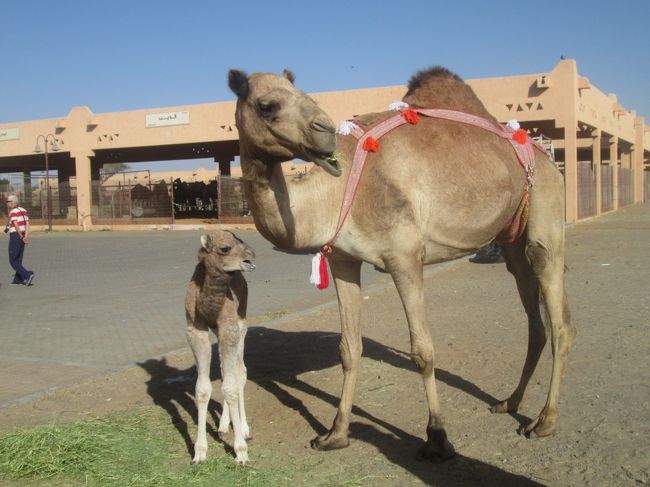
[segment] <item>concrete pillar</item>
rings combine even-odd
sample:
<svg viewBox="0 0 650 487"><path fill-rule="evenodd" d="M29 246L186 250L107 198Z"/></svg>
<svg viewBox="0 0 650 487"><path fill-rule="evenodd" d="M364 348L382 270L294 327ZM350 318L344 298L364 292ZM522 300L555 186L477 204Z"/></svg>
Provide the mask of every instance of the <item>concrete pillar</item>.
<svg viewBox="0 0 650 487"><path fill-rule="evenodd" d="M566 205L566 223L573 223L577 221L578 217L578 193L577 166L578 155L577 154L577 141L575 125L564 128L565 152L565 183Z"/></svg>
<svg viewBox="0 0 650 487"><path fill-rule="evenodd" d="M32 197L32 185L30 168L28 166L24 166L23 171L23 180L24 192L22 200L20 203L28 212L33 208Z"/></svg>
<svg viewBox="0 0 650 487"><path fill-rule="evenodd" d="M78 224L86 231L92 223L91 214L91 154L77 153L71 155L75 160L76 183L77 193L77 214Z"/></svg>
<svg viewBox="0 0 650 487"><path fill-rule="evenodd" d="M551 76L553 83L552 91L553 97L561 101L561 111L556 115L557 127L564 127L565 151L565 185L566 207L566 222L571 223L576 222L578 216L577 145L576 131L578 124L578 74L575 59L562 60L553 70Z"/></svg>
<svg viewBox="0 0 650 487"><path fill-rule="evenodd" d="M60 215L63 219L68 219L68 206L71 206L70 195L71 197L70 186L70 168L66 165L62 165L58 169L58 204Z"/></svg>
<svg viewBox="0 0 650 487"><path fill-rule="evenodd" d="M612 210L618 210L618 198L619 194L618 181L618 137L611 137L609 147L609 161L612 168L612 184L613 188L612 193Z"/></svg>
<svg viewBox="0 0 650 487"><path fill-rule="evenodd" d="M229 157L222 157L214 160L218 162L219 172L222 176L230 176L231 174L231 163L232 159Z"/></svg>
<svg viewBox="0 0 650 487"><path fill-rule="evenodd" d="M641 203L644 199L644 147L645 125L643 117L636 117L634 121L635 137L632 154L632 165L634 178L633 182L634 200L633 198L634 203Z"/></svg>
<svg viewBox="0 0 650 487"><path fill-rule="evenodd" d="M602 135L600 129L597 129L592 132L593 143L592 144L592 169L594 173L595 180L596 202L596 212L595 216L600 216L602 209L602 185L601 162L601 145Z"/></svg>

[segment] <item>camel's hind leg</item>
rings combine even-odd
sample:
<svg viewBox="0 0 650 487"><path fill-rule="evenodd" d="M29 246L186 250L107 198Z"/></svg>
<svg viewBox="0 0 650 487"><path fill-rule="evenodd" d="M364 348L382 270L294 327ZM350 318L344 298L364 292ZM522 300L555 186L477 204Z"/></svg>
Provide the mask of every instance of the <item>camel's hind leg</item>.
<svg viewBox="0 0 650 487"><path fill-rule="evenodd" d="M575 327L571 325L568 305L565 292L564 273L564 259L554 258L552 251L539 242L534 242L527 246L526 253L537 276L538 274L542 297L548 314L551 333L551 340L553 359L552 372L547 401L537 418L524 428L524 433L539 436L547 436L554 432L558 415L558 407L561 377L565 369L567 357L576 333Z"/></svg>
<svg viewBox="0 0 650 487"><path fill-rule="evenodd" d="M187 339L195 358L197 369L197 379L195 391L195 400L198 412L197 427L197 437L194 446L194 456L192 462L197 463L204 461L207 455L207 439L206 432L207 410L212 391L212 387L210 379L211 345L208 329L198 329L192 323L188 321L187 334Z"/></svg>
<svg viewBox="0 0 650 487"><path fill-rule="evenodd" d="M539 292L539 283L533 272L524 252L524 239L513 245L503 245L503 251L508 271L514 275L521 300L528 318L528 349L520 380L516 388L509 398L493 406L490 411L497 413L516 412L522 402L528 383L535 370L547 339L544 324L540 313Z"/></svg>

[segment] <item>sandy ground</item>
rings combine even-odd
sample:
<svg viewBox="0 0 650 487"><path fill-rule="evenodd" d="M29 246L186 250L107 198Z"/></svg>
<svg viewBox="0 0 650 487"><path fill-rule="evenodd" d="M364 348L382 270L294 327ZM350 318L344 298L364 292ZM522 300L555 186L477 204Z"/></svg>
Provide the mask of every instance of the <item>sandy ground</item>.
<svg viewBox="0 0 650 487"><path fill-rule="evenodd" d="M364 356L357 388L350 448L332 452L316 452L307 447L310 439L326 430L334 416L342 381L338 359L338 313L334 304L275 323L274 328L252 327L248 335L246 358L249 374L247 393L248 414L254 438L249 448L257 466L298 465L296 482L323 483L332 478L360 479L364 486L430 485L593 486L644 485L650 482L650 369L648 360L650 313L646 273L650 265L650 204L637 205L567 229L567 284L573 321L579 331L562 388L559 427L555 435L542 439L528 439L517 434L518 427L537 415L544 403L550 375L550 346L545 351L520 413L493 415L488 406L508 396L516 384L525 355L527 326L513 281L503 264L473 264L465 260L426 274L427 311L436 347L436 373L447 431L458 455L442 465L415 461L415 454L424 436L427 417L422 382L406 354L409 348L406 323L396 291L391 287L378 288L364 298ZM0 429L99 416L110 413L164 409L178 432L178 441L187 445L189 463L195 431L193 393L194 369L191 353L184 351L146 362L2 411ZM225 445L217 440L215 430L220 407L219 372L216 362L211 373L215 383L209 441L209 455L223 455L233 437L227 436Z"/></svg>

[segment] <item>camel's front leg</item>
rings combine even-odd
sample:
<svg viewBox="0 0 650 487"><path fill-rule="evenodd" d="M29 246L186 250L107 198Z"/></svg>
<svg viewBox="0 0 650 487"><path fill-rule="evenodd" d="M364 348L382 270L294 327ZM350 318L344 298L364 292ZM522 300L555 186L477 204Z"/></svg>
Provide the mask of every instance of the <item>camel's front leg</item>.
<svg viewBox="0 0 650 487"><path fill-rule="evenodd" d="M247 444L245 438L240 407L240 391L243 392L243 387L241 383L238 347L243 338L241 331L241 325L238 323L219 329L219 350L222 367L222 391L224 399L224 416L227 407L232 424L234 435L233 447L235 451L237 464L245 464L249 461Z"/></svg>
<svg viewBox="0 0 650 487"><path fill-rule="evenodd" d="M311 441L312 448L320 450L329 450L343 448L349 445L348 430L359 363L362 351L362 345L360 325L360 307L361 301L360 278L361 261L349 261L332 258L329 263L335 283L338 297L342 331L340 346L340 355L344 375L342 392L338 410L332 426L328 433Z"/></svg>
<svg viewBox="0 0 650 487"><path fill-rule="evenodd" d="M212 387L209 375L211 358L211 346L208 329L203 330L195 328L191 323L188 323L187 334L187 340L194 355L197 367L197 379L195 391L195 400L198 412L197 427L197 436L194 448L194 456L192 462L197 463L204 461L207 455L207 440L206 431L207 409L211 397Z"/></svg>
<svg viewBox="0 0 650 487"><path fill-rule="evenodd" d="M443 427L437 393L433 362L434 353L432 341L425 317L424 298L423 267L422 262L414 258L409 260L408 255L387 260L387 268L392 276L404 307L409 327L411 346L411 357L418 369L423 379L429 411L429 419L427 429L427 441L418 454L422 458L426 458L436 461L445 461L454 456L455 451L452 445L448 440L446 432Z"/></svg>

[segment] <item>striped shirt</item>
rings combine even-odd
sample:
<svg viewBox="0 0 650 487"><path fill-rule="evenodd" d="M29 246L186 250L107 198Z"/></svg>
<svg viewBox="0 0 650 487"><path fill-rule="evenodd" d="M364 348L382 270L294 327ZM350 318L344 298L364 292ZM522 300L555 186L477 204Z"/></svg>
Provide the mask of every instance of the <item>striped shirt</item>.
<svg viewBox="0 0 650 487"><path fill-rule="evenodd" d="M23 207L17 206L11 210L9 214L10 228L9 233L15 233L16 231L14 225L18 226L20 233L24 235L26 231L26 226L29 219L27 212Z"/></svg>

